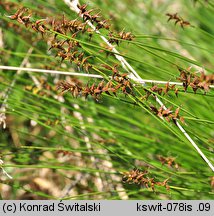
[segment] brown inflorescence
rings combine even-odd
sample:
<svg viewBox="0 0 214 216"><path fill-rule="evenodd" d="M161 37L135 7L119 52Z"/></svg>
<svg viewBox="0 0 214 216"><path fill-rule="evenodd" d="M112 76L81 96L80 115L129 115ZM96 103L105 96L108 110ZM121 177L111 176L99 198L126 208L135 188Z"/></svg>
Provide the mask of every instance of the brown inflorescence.
<svg viewBox="0 0 214 216"><path fill-rule="evenodd" d="M179 17L177 13L173 14L168 13L165 15L169 16L168 21L173 20L175 20L175 25L178 23L183 29L184 27L185 26L191 26L190 22L183 20L183 18Z"/></svg>
<svg viewBox="0 0 214 216"><path fill-rule="evenodd" d="M166 157L159 155L158 158L162 165L166 164L170 167L173 168L178 169L179 167L178 163L175 162L176 158L172 157Z"/></svg>
<svg viewBox="0 0 214 216"><path fill-rule="evenodd" d="M195 94L196 93L198 89L202 89L204 92L205 93L210 90L210 85L214 84L214 74L206 75L205 74L202 70L202 72L200 72L200 76L199 76L195 73L190 73L190 68L189 68L186 70L185 70L178 68L180 72L180 75L178 79L179 80L183 83L184 90L186 91L189 85L193 90Z"/></svg>
<svg viewBox="0 0 214 216"><path fill-rule="evenodd" d="M110 32L109 33L109 37L108 42L112 44L115 43L116 43L118 46L121 41L122 40L132 41L134 39L134 35L130 32L125 32L123 29L122 31L118 33Z"/></svg>
<svg viewBox="0 0 214 216"><path fill-rule="evenodd" d="M109 30L110 26L110 24L108 20L104 20L101 15L101 11L95 12L97 10L93 9L87 10L86 7L87 9L87 4L83 4L81 7L79 4L78 9L79 7L80 11L79 15L83 17L83 21L87 21L90 20L93 24L96 23L96 29L98 30L102 28Z"/></svg>
<svg viewBox="0 0 214 216"><path fill-rule="evenodd" d="M93 83L91 86L87 85L84 87L80 85L75 82L69 81L60 81L57 85L57 89L61 89L62 93L64 93L68 91L75 97L82 96L86 98L90 95L95 99L98 100L100 97L102 93L107 93L105 94L111 95L111 93L117 96L117 92L121 91L125 94L133 94L132 86L128 78L127 79L127 74L122 74L121 76L117 70L114 74L113 72L112 78L110 81L106 82L103 80L97 84Z"/></svg>
<svg viewBox="0 0 214 216"><path fill-rule="evenodd" d="M57 51L56 56L61 58L61 61L67 60L75 63L78 67L82 67L84 69L88 72L91 67L92 66L88 63L88 59L92 56L86 56L82 49L81 45L76 41L71 39L61 40L57 39L57 35L60 34L66 35L69 33L73 39L81 32L87 32L86 24L81 22L82 21L74 20L69 21L65 19L64 14L61 20L53 18L41 19L34 22L31 18L32 14L30 13L26 15L27 9L25 8L21 8L14 14L8 17L13 20L17 20L19 23L23 24L27 27L31 27L35 31L41 33L43 37L47 34L54 34L54 38L51 41L51 46L48 50L54 49ZM50 40L50 35L47 36L48 40Z"/></svg>
<svg viewBox="0 0 214 216"><path fill-rule="evenodd" d="M178 107L175 111L171 110L173 108L171 107L167 109L164 109L164 108L162 105L159 109L152 105L150 105L150 108L152 112L156 115L161 118L165 118L168 122L173 121L171 120L175 121L179 119L182 123L186 123L184 121L184 117L180 117L179 115L180 107Z"/></svg>
<svg viewBox="0 0 214 216"><path fill-rule="evenodd" d="M110 30L110 25L109 20L102 19L102 17L100 11L95 13L96 10L94 9L86 10L87 6L87 4L83 4L82 6L78 6L80 10L80 11L79 15L83 17L83 21L87 21L90 20L93 24L96 23L96 30L98 30L102 28L109 30ZM134 36L131 32L125 32L123 29L121 32L117 33L110 31L109 34L109 43L114 43L119 44L119 40L118 39L126 40L130 41L133 40Z"/></svg>
<svg viewBox="0 0 214 216"><path fill-rule="evenodd" d="M177 86L175 84L171 85L168 83L170 82L166 83L165 87L160 87L157 85L155 85L148 89L144 88L144 91L146 92L146 96L145 94L141 99L143 100L146 99L147 101L151 94L152 95L154 96L154 93L157 93L159 95L167 95L170 90L174 90L175 95L178 96L178 90L179 92L178 88L174 88Z"/></svg>
<svg viewBox="0 0 214 216"><path fill-rule="evenodd" d="M107 20L102 19L100 12L94 13L95 9L86 10L87 5L85 4L81 6L79 5L80 12L79 15L83 17L83 21L79 20L78 18L73 20L67 20L63 14L62 19L56 18L51 18L41 19L33 21L32 17L32 13L28 13L28 9L24 8L18 9L13 15L7 16L12 20L16 20L17 22L26 26L41 34L43 38L47 34L47 40L51 41L51 46L49 50L53 49L57 51L56 56L61 58L61 61L68 60L66 61L74 62L78 67L82 67L87 73L92 68L91 64L87 60L93 56L89 56L84 52L80 43L75 40L80 33L88 35L90 40L93 34L94 34L94 30L87 26L87 21L89 20L96 25L96 30L103 28L109 30L110 25ZM130 32L126 33L122 31L119 33L113 33L123 40L132 40L133 36ZM64 35L68 35L73 39L57 39L58 34ZM55 35L52 40L50 34Z"/></svg>
<svg viewBox="0 0 214 216"><path fill-rule="evenodd" d="M186 70L178 68L178 69L180 73L179 77L177 79L183 83L183 88L186 92L189 86L193 89L194 93L196 93L198 89L200 89L204 91L204 93L207 93L210 89L210 85L213 85L214 83L214 74L204 75L206 74L202 71L199 76L195 73L191 73L190 70L190 68L186 69ZM151 95L154 96L156 95L153 93L156 93L159 95L163 95L164 96L168 94L168 92L172 90L176 96L177 98L178 96L179 90L176 86L176 84L169 85L171 84L168 83L170 82L166 83L164 87L160 87L159 85L155 85L148 89L149 88L144 88L144 90L146 94L140 98L143 100L148 100L148 99Z"/></svg>
<svg viewBox="0 0 214 216"><path fill-rule="evenodd" d="M14 14L8 17L13 20L17 20L19 23L31 28L42 35L43 39L46 35L51 44L49 50L56 50L56 57L59 57L62 61L66 60L74 64L79 68L83 68L87 73L93 67L89 61L89 59L93 57L85 53L81 45L76 38L80 33L84 33L88 34L90 39L92 36L94 31L89 27L87 27L87 21L90 21L96 24L97 29L103 28L110 31L110 35L109 42L118 44L120 40L119 39L131 41L134 36L129 32L124 32L124 30L118 33L115 33L109 30L109 24L107 24L107 20L102 20L100 13L93 9L87 10L87 5L78 6L80 10L79 15L83 18L83 22L77 18L73 20L67 20L63 14L62 19L52 18L40 19L36 21L32 21L32 13L28 13L27 8L21 8ZM75 97L82 96L86 98L90 95L97 100L98 100L102 93L104 93L117 96L117 92L121 91L123 94L135 96L133 90L133 86L130 81L127 73L119 73L118 65L108 66L110 65L102 65L102 67L112 72L112 76L111 80L107 82L103 81L97 84L94 83L90 86L88 85L84 87L75 82L65 81L61 81L57 84L57 88L62 90L62 93L69 91ZM214 83L214 75L206 75L202 72L200 77L195 74L191 74L188 70L179 69L180 73L180 77L178 78L183 84L184 90L187 90L188 86L191 86L195 94L198 89L203 89L205 93L209 90L209 86ZM144 99L148 99L151 95L155 97L156 93L163 96L167 94L172 89L177 97L179 91L176 85L170 85L168 82L163 88L155 85L148 89L143 87L146 93L140 100ZM167 121L179 119L184 123L184 118L179 116L179 107L173 112L170 107L168 110L163 107L157 108L151 104L150 108L157 116L165 118ZM189 24L175 14L174 15L168 14L170 20L175 19L182 27ZM65 37L68 39L59 39L58 34L66 36L70 34L71 38Z"/></svg>
<svg viewBox="0 0 214 216"><path fill-rule="evenodd" d="M157 182L154 177L149 177L149 172L146 170L142 171L138 169L134 169L132 170L124 173L122 180L124 183L133 184L134 184L146 187L147 188L151 188L154 192L155 190L155 185L160 186L162 186L165 187L168 191L170 188L168 184L168 180L170 179L167 179L162 182Z"/></svg>

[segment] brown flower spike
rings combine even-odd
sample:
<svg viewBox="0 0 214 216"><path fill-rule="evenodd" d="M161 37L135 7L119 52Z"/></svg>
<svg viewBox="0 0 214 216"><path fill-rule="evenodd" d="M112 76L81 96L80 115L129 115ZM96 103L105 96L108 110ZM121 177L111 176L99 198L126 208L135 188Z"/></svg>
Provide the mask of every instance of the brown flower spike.
<svg viewBox="0 0 214 216"><path fill-rule="evenodd" d="M134 169L128 172L125 172L122 179L124 183L132 184L136 184L141 186L145 186L147 188L151 188L154 192L155 190L155 185L159 186L163 186L168 190L170 189L169 185L167 183L169 179L167 179L162 182L156 182L155 179L148 176L149 172L147 170L143 171L141 171L138 169Z"/></svg>
<svg viewBox="0 0 214 216"><path fill-rule="evenodd" d="M169 22L171 20L175 20L175 25L178 23L183 29L184 27L185 26L191 26L190 22L182 20L184 19L180 17L179 17L177 13L173 14L168 13L165 15L169 16L168 21Z"/></svg>

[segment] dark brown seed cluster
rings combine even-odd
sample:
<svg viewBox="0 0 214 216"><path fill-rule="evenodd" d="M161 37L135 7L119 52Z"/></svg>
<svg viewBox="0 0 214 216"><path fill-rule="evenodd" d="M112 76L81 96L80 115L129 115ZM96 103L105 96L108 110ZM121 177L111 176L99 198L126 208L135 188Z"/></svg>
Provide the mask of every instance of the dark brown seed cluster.
<svg viewBox="0 0 214 216"><path fill-rule="evenodd" d="M79 15L83 18L83 22L77 19L68 21L63 14L62 19L49 18L33 21L31 13L28 13L28 11L25 7L20 9L14 14L8 17L11 19L16 20L27 27L29 27L35 31L41 33L43 38L47 35L47 37L51 44L49 50L56 50L56 57L61 58L61 61L67 60L88 72L92 67L88 60L92 56L86 56L79 42L69 39L63 40L58 38L58 34L67 35L71 35L72 38L75 39L79 33L86 33L92 34L92 30L86 26L89 19L91 22L96 24L96 29L104 28L108 30L110 26L107 24L107 20L103 20L100 15L100 12L96 13L94 9L90 10L86 9L87 5L85 4L79 7L80 11ZM57 84L57 88L62 90L62 93L69 91L75 97L82 96L86 98L90 95L97 100L98 100L102 93L104 93L117 96L117 92L120 91L126 95L129 94L133 94L133 88L131 83L128 78L128 74L120 74L118 70L116 65L112 66L102 65L105 69L109 70L113 73L112 78L108 83L102 81L97 84L88 85L84 87L73 81L62 81ZM131 40L132 38L131 33L126 33L123 31L117 35L121 38L125 40ZM32 91L36 94L42 94L44 93L41 89L34 86L30 87L29 86L25 89ZM50 37L50 33L54 35L54 37ZM41 86L46 90L47 86Z"/></svg>
<svg viewBox="0 0 214 216"><path fill-rule="evenodd" d="M86 23L82 23L81 21L76 19L74 20L67 20L63 14L63 16L61 20L54 19L56 18L51 18L47 20L47 23L50 24L51 28L52 29L57 32L64 35L71 34L72 38L74 38L80 33L84 33L88 31ZM55 38L57 35L56 33Z"/></svg>
<svg viewBox="0 0 214 216"><path fill-rule="evenodd" d="M41 34L43 38L47 34L47 40L51 41L51 46L49 50L53 49L57 52L56 56L62 59L60 60L62 61L66 60L75 63L79 67L83 69L88 72L92 67L88 60L91 57L84 53L82 48L80 44L75 39L80 33L88 35L90 40L94 32L94 30L87 26L87 21L89 20L96 25L96 29L100 29L103 28L109 30L109 25L107 21L102 19L99 12L94 14L95 9L86 10L87 5L85 4L79 7L80 11L79 15L83 17L83 22L78 19L72 20L67 20L63 14L62 19L52 18L40 19L36 21L33 21L31 12L30 14L26 8L21 8L15 12L15 14L8 16L11 20L15 20ZM133 37L130 32L126 33L123 31L114 35L116 35L120 38L126 40L132 40ZM74 39L65 39L67 40L58 39L57 34L68 35ZM51 38L50 34L53 34L55 37Z"/></svg>
<svg viewBox="0 0 214 216"><path fill-rule="evenodd" d="M76 41L67 40L63 41L59 41L55 39L54 39L50 48L48 49L50 50L54 48L57 52L56 57L60 57L62 62L63 61L66 60L70 62L70 63L74 63L79 67L83 68L85 71L89 72L89 69L92 67L90 63L87 60L92 57L90 56L85 56L84 52L79 50L81 47L81 45Z"/></svg>
<svg viewBox="0 0 214 216"><path fill-rule="evenodd" d="M65 16L63 15L62 19L51 18L41 19L34 22L31 18L32 14L30 13L26 14L28 10L25 8L20 8L16 13L8 17L13 20L17 20L19 23L23 24L28 27L29 26L36 31L42 33L42 35L47 32L45 31L50 29L58 33L65 35L70 34L74 38L80 33L84 33L88 31L87 24L80 21L76 19L74 20L66 20ZM55 34L56 38L57 34Z"/></svg>
<svg viewBox="0 0 214 216"><path fill-rule="evenodd" d="M87 9L87 4L83 4L81 7L79 4L78 9L79 7L80 11L79 15L83 17L83 21L87 21L89 20L94 24L96 24L96 29L98 30L103 28L108 30L110 27L109 21L108 20L104 20L101 15L101 13L99 10L97 13L95 9L93 9L87 10L86 7Z"/></svg>
<svg viewBox="0 0 214 216"><path fill-rule="evenodd" d="M75 63L78 67L82 67L84 69L88 72L91 67L87 60L91 57L90 56L86 56L84 52L82 51L81 46L78 42L69 39L65 40L61 40L57 39L57 34L58 33L65 35L70 34L74 38L81 32L87 32L86 24L76 20L67 21L63 15L62 20L56 20L53 18L41 19L34 22L31 19L32 14L30 13L26 15L27 9L25 8L21 8L14 14L8 17L13 20L17 20L19 23L23 24L27 27L31 27L35 31L41 33L43 37L46 33L50 34L49 29L57 33L53 33L54 37L51 41L51 46L49 50L53 49L57 52L56 56L61 58L61 61L66 60ZM50 35L48 35L48 40L50 40Z"/></svg>
<svg viewBox="0 0 214 216"><path fill-rule="evenodd" d="M45 31L49 29L50 28L48 28L43 24L44 20L37 20L36 22L32 22L31 19L32 14L30 13L29 12L26 16L26 14L28 10L27 8L22 8L18 9L15 13L15 14L8 16L11 20L15 20L22 24L23 24L27 27L31 26L33 30L34 30L41 33L42 35L46 32Z"/></svg>
<svg viewBox="0 0 214 216"><path fill-rule="evenodd" d="M166 119L168 122L177 120L179 119L182 123L186 123L184 121L184 117L180 117L179 114L180 108L177 108L175 111L171 110L173 108L171 107L167 109L164 109L164 108L162 105L159 109L152 105L150 105L150 108L153 113L159 117L162 118Z"/></svg>
<svg viewBox="0 0 214 216"><path fill-rule="evenodd" d="M132 41L134 39L134 35L130 32L125 32L123 29L122 31L118 33L110 32L109 34L109 38L108 42L112 44L115 43L116 43L118 46L121 41L122 40L123 40ZM120 40L118 39L122 39Z"/></svg>
<svg viewBox="0 0 214 216"><path fill-rule="evenodd" d="M108 70L109 70L113 73L112 78L112 80L118 83L117 88L121 89L124 94L132 94L133 96L133 88L131 83L128 77L128 73L120 74L118 69L118 65L114 65L113 67L103 64L102 67L103 67Z"/></svg>
<svg viewBox="0 0 214 216"><path fill-rule="evenodd" d="M146 171L141 171L138 169L134 169L128 172L125 172L122 179L124 183L132 184L136 184L141 186L145 186L147 188L151 188L154 192L155 190L155 185L160 186L162 186L165 187L168 191L170 188L168 184L168 180L170 179L167 179L162 182L156 182L154 178L149 177L149 173L146 169Z"/></svg>
<svg viewBox="0 0 214 216"><path fill-rule="evenodd" d="M107 25L107 20L103 20L100 15L100 12L96 12L94 9L90 10L87 10L87 5L85 4L79 7L80 11L79 15L83 18L83 22L77 19L68 21L63 14L62 19L49 18L32 21L31 17L32 13L27 13L27 9L23 8L20 9L14 14L8 17L11 19L16 20L27 27L31 27L34 31L42 33L43 39L46 34L51 40L51 45L49 50L55 50L57 57L61 58L61 61L66 60L72 63L88 72L93 66L87 61L92 57L85 54L79 42L75 41L75 38L81 33L87 33L90 35L94 31L87 27L87 21L89 21L96 24L97 29L103 28L109 30L109 26ZM102 67L112 72L112 78L109 82L102 81L98 84L94 83L90 86L88 85L84 87L75 81L62 81L57 84L57 89L61 89L62 93L69 91L75 97L82 96L86 98L90 95L97 100L99 99L102 93L116 96L119 91L126 95L133 95L134 97L133 87L129 79L127 73L119 73L118 66L116 65L111 66L107 65L102 65ZM185 92L190 85L196 94L197 89L203 89L206 93L209 89L209 86L214 83L213 75L206 75L202 72L200 77L193 73L193 74L186 70L179 69L180 73L179 79L183 84ZM150 108L153 113L162 118L164 118L168 121L180 119L181 122L184 122L184 118L179 116L179 107L174 112L170 108L165 110L163 107L157 108L151 104ZM167 83L164 88L155 85L148 89L144 88L146 94L140 99L148 99L151 95L155 96L154 92L160 95L167 95L170 90L173 90L177 97L179 89L174 85ZM123 40L132 40L133 36L130 32L126 33L123 30L119 33L110 32L110 36L109 43L119 43L119 38ZM179 23L182 27L188 24L183 19L179 18L177 14L172 15L168 13L169 20L173 19L177 20L175 24ZM58 34L67 35L71 35L72 39L59 39ZM33 91L43 94L41 90L33 86ZM42 88L47 89L47 86L42 86ZM50 37L51 33L54 37Z"/></svg>
<svg viewBox="0 0 214 216"><path fill-rule="evenodd" d="M69 91L70 93L71 91L72 96L76 97L79 96L80 92L81 94L82 89L83 88L74 82L70 81L61 81L57 83L57 90L59 89L61 90L63 94Z"/></svg>
<svg viewBox="0 0 214 216"><path fill-rule="evenodd" d="M160 95L167 95L170 90L174 90L175 95L178 96L178 93L179 89L175 87L177 86L175 84L171 85L168 83L166 83L165 87L160 87L157 85L155 85L148 89L144 88L144 90L146 93L146 95L141 98L144 99L148 100L148 99L150 96L151 95L155 96L154 95L153 93L156 93Z"/></svg>
<svg viewBox="0 0 214 216"><path fill-rule="evenodd" d="M0 19L0 26L10 29L11 29L15 30L17 34L22 34L24 39L28 42L31 35L26 32L25 31L23 35L23 29L19 27L18 23L12 22L4 22L3 18L1 21ZM4 15L5 14L13 10L16 10L19 5L18 3L8 1L4 0L1 0L0 3L0 10L3 10ZM20 19L19 22L21 22ZM18 20L18 17L17 18Z"/></svg>
<svg viewBox="0 0 214 216"><path fill-rule="evenodd" d="M195 94L196 93L198 89L202 89L205 93L210 90L210 85L214 84L214 74L207 75L202 71L199 76L195 73L190 73L190 68L186 70L179 69L180 73L180 75L178 79L179 80L183 83L184 90L186 91L189 85L193 90Z"/></svg>
<svg viewBox="0 0 214 216"><path fill-rule="evenodd" d="M94 98L94 99L99 100L101 94L105 93L109 95L115 94L113 95L117 96L118 91L122 91L125 94L133 94L133 92L131 84L128 78L127 79L127 74L120 75L118 71L117 73L113 73L112 78L111 80L106 83L106 82L102 80L102 81L97 84L97 86L94 82L91 86L88 85L84 86L84 87L75 82L69 81L60 81L57 85L57 89L59 89L64 93L68 91L75 97L82 96L86 98L90 95Z"/></svg>
<svg viewBox="0 0 214 216"><path fill-rule="evenodd" d="M190 22L186 21L183 20L183 18L179 17L177 13L173 14L168 13L165 15L169 16L168 21L173 20L175 21L175 25L178 24L183 28L185 27L183 26L191 26Z"/></svg>
<svg viewBox="0 0 214 216"><path fill-rule="evenodd" d="M16 11L16 13L10 16L7 16L12 20L16 20L20 23L25 25L26 27L31 23L30 20L32 14L29 13L28 15L23 15L29 10L25 8L20 8L20 9Z"/></svg>
<svg viewBox="0 0 214 216"><path fill-rule="evenodd" d="M185 70L178 68L178 69L180 73L179 77L177 79L183 83L184 92L185 91L186 91L189 85L193 90L195 94L199 88L200 89L204 91L204 93L208 92L210 89L210 85L213 85L214 83L214 74L207 75L202 71L199 76L195 73L191 73L189 68L186 70ZM161 87L157 85L155 85L148 89L144 88L144 91L147 93L140 99L144 100L144 99L148 100L148 99L151 95L155 96L154 92L155 93L156 93L163 96L167 95L169 91L173 90L176 96L178 97L179 90L176 86L176 84L171 85L168 83L166 83L165 87Z"/></svg>
<svg viewBox="0 0 214 216"><path fill-rule="evenodd" d="M169 168L170 167L173 168L178 169L179 167L178 163L175 162L176 158L172 157L168 157L160 156L159 154L158 158L162 165L163 165L167 164Z"/></svg>
<svg viewBox="0 0 214 216"><path fill-rule="evenodd" d="M109 20L103 19L100 12L95 12L96 10L94 9L86 10L87 6L87 4L83 4L85 5L79 6L80 11L79 15L83 17L83 21L88 21L89 19L92 23L96 24L96 30L103 29L101 28L105 29L110 30L110 25ZM125 32L124 30L118 33L117 33L110 31L109 34L109 40L108 40L111 44L115 43L118 45L120 41L118 39L126 40L130 41L133 40L134 37L132 33L130 32Z"/></svg>

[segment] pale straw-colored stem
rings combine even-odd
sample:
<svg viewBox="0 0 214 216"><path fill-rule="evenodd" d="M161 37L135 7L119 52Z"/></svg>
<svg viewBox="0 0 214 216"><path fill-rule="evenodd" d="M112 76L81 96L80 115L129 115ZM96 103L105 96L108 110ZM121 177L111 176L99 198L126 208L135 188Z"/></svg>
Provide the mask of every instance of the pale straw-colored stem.
<svg viewBox="0 0 214 216"><path fill-rule="evenodd" d="M176 121L177 122L175 122L177 126L182 132L192 145L201 156L206 163L208 164L212 171L214 171L214 166L212 164L207 158L196 144L184 129L180 124L180 123Z"/></svg>
<svg viewBox="0 0 214 216"><path fill-rule="evenodd" d="M96 27L89 21L88 20L88 25L93 28L96 33L100 35L101 39L116 53L115 56L121 63L121 64L130 74L130 78L134 79L138 79L141 83L142 85L146 84L138 74L124 58L118 55L119 53L114 46L112 46L104 36L103 37L97 29L96 31ZM197 145L191 138L179 123L178 123L176 119L175 122L176 125L181 131L193 146L196 150L209 166L214 173L214 168L212 164L211 163L202 152ZM64 1L70 8L72 10L79 14L80 14L80 9L78 8L79 2L78 0L64 0ZM161 105L159 106L163 106L164 109L167 109L162 102L156 95L155 97L156 101ZM82 15L81 16L82 18Z"/></svg>
<svg viewBox="0 0 214 216"><path fill-rule="evenodd" d="M7 70L11 70L18 71L16 70L22 71L40 73L44 73L57 74L73 76L85 77L102 79L105 78L101 75L95 74L82 73L76 72L63 71L51 70L32 68L20 67L6 66L0 65L0 69ZM132 79L132 76L130 76L128 77L137 83L142 84L142 80L144 85L144 83L147 83L164 85L168 83L171 85L183 86L183 83L179 82L163 81L158 80L136 79L137 78ZM209 88L214 88L214 85L210 85ZM111 76L108 77L111 78Z"/></svg>
<svg viewBox="0 0 214 216"><path fill-rule="evenodd" d="M156 84L165 85L167 84L179 86L183 86L183 83L181 82L176 82L166 81L154 80L142 79L138 80L140 79L135 79L134 77L134 79L130 76L128 77L137 83L142 84L142 80L144 85L144 83L147 83ZM209 88L214 88L214 85L209 85Z"/></svg>
<svg viewBox="0 0 214 216"><path fill-rule="evenodd" d="M208 165L214 173L214 167L210 161L208 159L203 153L197 145L185 130L176 119L175 122L176 125L188 140L191 144L193 146L203 159ZM166 110L167 109L165 105L162 102L157 96L155 96L156 100L163 108L164 109Z"/></svg>
<svg viewBox="0 0 214 216"><path fill-rule="evenodd" d="M13 70L18 71L16 70L23 71L39 73L43 73L58 74L64 75L85 77L98 78L102 78L103 80L103 76L95 74L82 73L74 72L68 72L53 70L40 69L32 68L21 67L5 66L0 66L0 69L9 70Z"/></svg>

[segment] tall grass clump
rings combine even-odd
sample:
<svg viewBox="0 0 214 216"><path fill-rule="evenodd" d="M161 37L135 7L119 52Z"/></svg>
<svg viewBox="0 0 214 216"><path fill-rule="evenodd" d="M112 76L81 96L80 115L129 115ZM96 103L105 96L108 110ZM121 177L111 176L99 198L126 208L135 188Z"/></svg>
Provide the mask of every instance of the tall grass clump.
<svg viewBox="0 0 214 216"><path fill-rule="evenodd" d="M0 65L0 95L1 101L0 114L1 134L0 141L1 195L2 199L212 199L214 181L213 177L214 165L213 149L214 139L213 95L214 79L212 57L213 53L212 46L214 35L212 26L214 6L210 1L188 1L193 6L187 10L185 6L186 1L180 0L175 3L171 1L131 1L132 8L129 1L96 1L82 2L67 0L29 1L3 0L0 4L0 50L1 54Z"/></svg>

